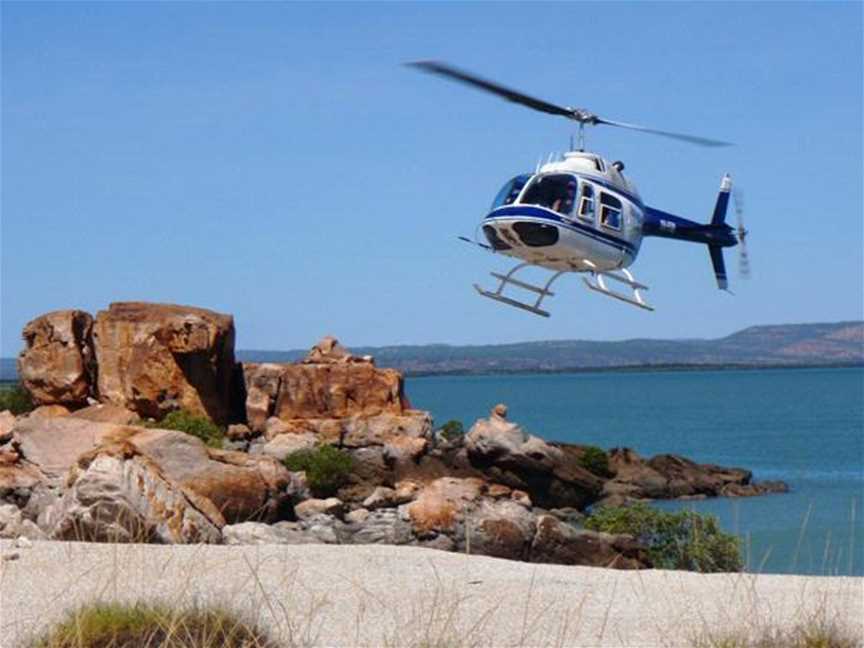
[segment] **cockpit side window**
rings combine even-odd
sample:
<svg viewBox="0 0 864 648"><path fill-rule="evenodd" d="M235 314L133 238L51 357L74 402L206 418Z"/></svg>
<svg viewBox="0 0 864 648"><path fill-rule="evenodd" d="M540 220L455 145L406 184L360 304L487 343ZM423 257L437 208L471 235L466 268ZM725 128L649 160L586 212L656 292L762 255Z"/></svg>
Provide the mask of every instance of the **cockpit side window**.
<svg viewBox="0 0 864 648"><path fill-rule="evenodd" d="M568 174L546 174L535 176L525 191L518 204L536 205L548 208L562 215L570 215L574 207L578 185L575 177Z"/></svg>
<svg viewBox="0 0 864 648"><path fill-rule="evenodd" d="M609 194L601 191L601 212L600 221L602 225L609 228L619 230L621 229L622 209L622 204L620 200Z"/></svg>
<svg viewBox="0 0 864 648"><path fill-rule="evenodd" d="M521 192L525 185L531 177L531 174L524 174L515 177L506 183L498 193L495 198L491 206L490 210L513 203Z"/></svg>
<svg viewBox="0 0 864 648"><path fill-rule="evenodd" d="M595 199L593 186L583 182L582 193L578 215L582 219L593 222L595 213Z"/></svg>

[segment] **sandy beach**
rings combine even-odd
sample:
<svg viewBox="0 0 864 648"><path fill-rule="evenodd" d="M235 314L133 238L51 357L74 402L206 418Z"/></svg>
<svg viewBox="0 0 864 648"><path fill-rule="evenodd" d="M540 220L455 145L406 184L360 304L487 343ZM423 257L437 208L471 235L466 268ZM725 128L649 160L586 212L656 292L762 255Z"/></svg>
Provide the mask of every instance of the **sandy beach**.
<svg viewBox="0 0 864 648"><path fill-rule="evenodd" d="M531 564L410 547L301 545L287 546L169 546L36 542L30 547L16 547L13 541L0 542L0 642L3 648L18 646L59 619L68 608L96 600L162 600L176 605L210 601L229 605L258 621L289 646L684 646L703 633L737 628L745 631L792 624L820 611L864 638L864 578L729 574L704 575L669 571L623 571L584 567Z"/></svg>

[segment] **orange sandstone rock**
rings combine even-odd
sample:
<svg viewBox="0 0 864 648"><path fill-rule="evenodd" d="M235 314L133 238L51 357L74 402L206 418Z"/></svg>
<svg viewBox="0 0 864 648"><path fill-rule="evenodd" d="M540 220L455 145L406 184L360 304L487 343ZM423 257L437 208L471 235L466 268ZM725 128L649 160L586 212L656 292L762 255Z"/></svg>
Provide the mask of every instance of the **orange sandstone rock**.
<svg viewBox="0 0 864 648"><path fill-rule="evenodd" d="M175 305L129 302L111 304L108 310L98 312L93 329L95 352L98 365L98 394L101 401L121 406L147 417L160 418L172 409L183 409L220 423L228 421L232 400L232 377L234 369L234 324L231 316L199 308Z"/></svg>

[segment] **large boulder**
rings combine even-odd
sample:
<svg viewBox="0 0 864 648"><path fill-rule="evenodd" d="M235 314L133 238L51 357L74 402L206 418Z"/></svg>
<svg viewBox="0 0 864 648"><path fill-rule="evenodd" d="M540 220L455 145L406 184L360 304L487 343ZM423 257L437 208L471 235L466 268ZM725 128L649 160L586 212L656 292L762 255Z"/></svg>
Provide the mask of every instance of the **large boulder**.
<svg viewBox="0 0 864 648"><path fill-rule="evenodd" d="M271 522L285 519L291 515L293 504L305 490L305 485L276 460L271 457L209 448L193 436L170 430L130 428L133 432L125 437L126 442L157 465L164 476L183 487L211 501L229 524L253 520Z"/></svg>
<svg viewBox="0 0 864 648"><path fill-rule="evenodd" d="M91 336L93 320L88 313L78 310L61 310L45 314L29 322L23 329L23 336L26 346L19 356L17 362L19 379L37 404L50 404L59 403L75 405L84 403L91 394L94 369L93 345Z"/></svg>
<svg viewBox="0 0 864 648"><path fill-rule="evenodd" d="M199 308L173 305L128 302L111 304L108 310L98 312L93 328L95 352L98 364L98 392L100 400L124 407L146 417L160 418L173 409L183 409L221 423L227 421L231 412L234 365L234 324L231 316Z"/></svg>
<svg viewBox="0 0 864 648"><path fill-rule="evenodd" d="M472 466L482 471L490 480L526 491L535 503L545 508L584 508L594 502L599 497L603 483L601 479L579 465L575 456L526 432L519 425L507 420L507 407L499 404L492 411L488 419L480 419L471 428L465 438L465 450Z"/></svg>
<svg viewBox="0 0 864 648"><path fill-rule="evenodd" d="M537 518L536 531L530 549L530 562L583 565L629 569L637 569L651 566L646 550L629 536L608 534L575 528L550 515L541 515Z"/></svg>
<svg viewBox="0 0 864 648"><path fill-rule="evenodd" d="M216 543L221 541L221 528L226 523L220 512L209 499L179 485L167 477L156 463L141 454L130 444L121 441L100 448L82 457L70 473L68 487L62 498L49 513L48 522L56 539L114 542Z"/></svg>

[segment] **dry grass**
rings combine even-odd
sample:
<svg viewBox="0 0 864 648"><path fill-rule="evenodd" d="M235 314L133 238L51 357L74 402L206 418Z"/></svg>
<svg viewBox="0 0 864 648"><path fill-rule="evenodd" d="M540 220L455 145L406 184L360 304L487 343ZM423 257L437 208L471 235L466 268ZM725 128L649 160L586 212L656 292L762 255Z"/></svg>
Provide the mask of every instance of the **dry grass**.
<svg viewBox="0 0 864 648"><path fill-rule="evenodd" d="M32 644L32 648L277 648L277 644L268 638L264 632L227 609L216 607L177 609L167 604L151 603L141 604L95 603L71 611L64 620Z"/></svg>
<svg viewBox="0 0 864 648"><path fill-rule="evenodd" d="M694 648L856 648L861 645L861 637L856 638L853 632L837 621L818 616L812 618L788 627L767 627L753 631L734 630L703 635L695 640L693 644Z"/></svg>

